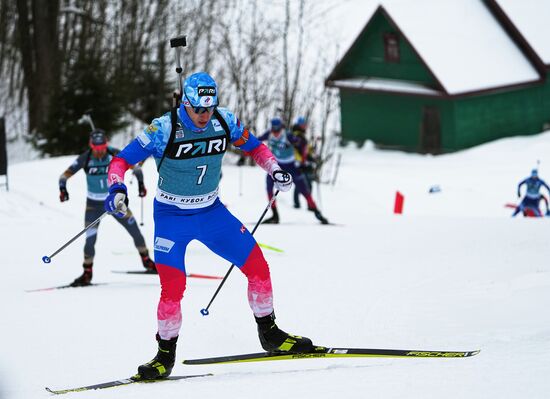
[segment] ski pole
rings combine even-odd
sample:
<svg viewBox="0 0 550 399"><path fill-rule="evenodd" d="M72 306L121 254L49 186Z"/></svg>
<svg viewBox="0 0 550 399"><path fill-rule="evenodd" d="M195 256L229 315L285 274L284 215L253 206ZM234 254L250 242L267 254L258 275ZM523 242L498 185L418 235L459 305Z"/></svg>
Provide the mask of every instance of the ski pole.
<svg viewBox="0 0 550 399"><path fill-rule="evenodd" d="M316 183L317 198L319 202L319 205L321 209L323 208L321 192L321 186L320 181Z"/></svg>
<svg viewBox="0 0 550 399"><path fill-rule="evenodd" d="M243 192L242 188L243 186L243 175L242 166L240 166L239 169L239 196L242 196L242 192Z"/></svg>
<svg viewBox="0 0 550 399"><path fill-rule="evenodd" d="M331 184L333 186L335 185L338 174L341 161L341 155L339 152L337 159L337 161L333 177Z"/></svg>
<svg viewBox="0 0 550 399"><path fill-rule="evenodd" d="M141 198L141 210L140 214L141 213L140 217L141 219L140 226L143 226L144 225L143 218L143 214L144 212L143 207L143 203L144 201L142 196Z"/></svg>
<svg viewBox="0 0 550 399"><path fill-rule="evenodd" d="M206 308L201 309L200 313L204 316L209 315L209 308L229 276L235 265L236 264L231 264L226 274L216 290ZM280 190L276 190L273 196L264 210L255 226L250 234L253 236L258 227L261 223L267 212L270 208L274 202Z"/></svg>
<svg viewBox="0 0 550 399"><path fill-rule="evenodd" d="M111 212L106 211L94 221L86 227L57 250L51 255L42 257L42 261L47 264L52 262L51 261L51 257L52 258L59 253L73 242L79 237L92 227L96 225L100 222L102 218L109 214L111 214Z"/></svg>

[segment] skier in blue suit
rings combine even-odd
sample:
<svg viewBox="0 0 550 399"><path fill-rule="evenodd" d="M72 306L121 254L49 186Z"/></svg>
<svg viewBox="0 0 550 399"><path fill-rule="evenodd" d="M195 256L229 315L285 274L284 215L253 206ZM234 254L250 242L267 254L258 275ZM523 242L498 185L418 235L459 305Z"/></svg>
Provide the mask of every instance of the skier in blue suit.
<svg viewBox="0 0 550 399"><path fill-rule="evenodd" d="M158 327L157 332L158 351L153 360L138 367L137 378L146 379L164 378L170 374L175 362L176 346L182 321L180 302L186 287L185 258L186 248L190 241L199 240L214 252L237 266L248 279L248 302L257 323L260 342L265 351L306 352L313 350L311 339L288 334L279 329L275 322L272 287L268 265L255 239L242 223L226 209L218 197L222 160L228 146L232 144L250 155L273 179L278 190L287 191L292 188L292 177L283 171L268 148L258 140L232 112L218 107L218 90L215 80L205 72L191 74L184 82L181 107L156 119L112 160L108 173L110 194L105 201L105 209L123 215L127 205L127 189L124 183L124 173L129 167L151 156L155 159L159 175L154 207L155 235L155 261L161 284L161 295L157 310Z"/></svg>
<svg viewBox="0 0 550 399"><path fill-rule="evenodd" d="M297 166L297 162L294 145L298 143L298 138L291 133L286 131L283 123L280 118L273 118L271 121L271 128L257 138L261 141L267 141L269 149L271 150L280 166L291 175L297 189L306 199L308 208L322 224L329 224L329 222L321 213L312 197L306 178ZM275 200L271 205L272 216L263 222L270 224L279 224L279 214ZM270 201L274 194L273 192L274 184L272 176L268 174L266 177L266 185L268 197Z"/></svg>
<svg viewBox="0 0 550 399"><path fill-rule="evenodd" d="M529 209L538 217L542 216L539 207L539 203L542 198L542 195L539 190L544 186L550 194L550 188L543 180L538 177L538 169L533 169L530 176L519 183L517 189L517 195L519 199L521 196L521 187L526 184L526 191L525 196L512 215L513 218L519 213Z"/></svg>

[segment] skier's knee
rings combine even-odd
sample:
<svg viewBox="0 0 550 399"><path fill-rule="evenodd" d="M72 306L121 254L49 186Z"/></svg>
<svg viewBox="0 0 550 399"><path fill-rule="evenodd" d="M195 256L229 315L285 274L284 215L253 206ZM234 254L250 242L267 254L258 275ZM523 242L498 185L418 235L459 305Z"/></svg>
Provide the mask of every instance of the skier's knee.
<svg viewBox="0 0 550 399"><path fill-rule="evenodd" d="M173 267L157 263L156 267L160 278L161 286L161 301L169 301L178 302L182 299L186 285L186 275L184 271Z"/></svg>
<svg viewBox="0 0 550 399"><path fill-rule="evenodd" d="M244 265L240 269L250 281L252 279L255 280L266 280L270 279L269 267L258 244L256 244L249 255Z"/></svg>

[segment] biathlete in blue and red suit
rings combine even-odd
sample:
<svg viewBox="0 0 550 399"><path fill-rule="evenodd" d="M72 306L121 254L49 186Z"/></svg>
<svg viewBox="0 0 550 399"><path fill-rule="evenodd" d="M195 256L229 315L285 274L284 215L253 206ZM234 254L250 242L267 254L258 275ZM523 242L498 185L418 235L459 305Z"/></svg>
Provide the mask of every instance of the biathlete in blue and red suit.
<svg viewBox="0 0 550 399"><path fill-rule="evenodd" d="M296 158L294 145L298 144L298 139L292 134L286 131L280 118L273 118L271 121L271 128L259 137L258 140L263 141L267 141L269 148L275 157L280 167L291 175L298 191L306 198L308 208L322 224L329 224L328 220L322 215L313 199L310 191L307 185L306 178L297 166L297 162ZM268 223L279 224L279 216L275 200L272 205L272 217L263 222ZM269 173L266 178L267 193L270 200L273 196L274 180Z"/></svg>
<svg viewBox="0 0 550 399"><path fill-rule="evenodd" d="M543 197L539 190L543 187L550 193L550 188L543 180L538 177L538 169L533 169L530 176L519 183L517 189L517 195L519 199L521 196L521 188L524 184L527 187L525 196L512 215L514 217L521 212L531 211L537 217L542 216L539 207L540 202Z"/></svg>
<svg viewBox="0 0 550 399"><path fill-rule="evenodd" d="M254 238L241 222L227 210L218 197L222 159L230 143L246 152L265 170L272 176L279 191L289 191L292 185L292 177L281 169L272 153L227 109L218 108L218 90L215 80L204 71L190 75L184 82L184 91L180 107L156 119L115 157L109 167L110 194L105 203L105 209L123 214L127 201L127 190L124 184L124 174L129 167L151 156L155 159L159 174L157 191L154 205L155 237L155 260L161 284L161 295L157 310L158 330L157 334L158 352L154 359L138 368L137 378L148 379L163 378L170 374L175 360L176 344L182 322L180 303L186 287L185 252L190 241L199 240L215 253L237 266L248 279L248 301L256 320L261 344L266 351L307 352L313 349L311 339L290 335L279 329L275 323L272 288L268 264Z"/></svg>

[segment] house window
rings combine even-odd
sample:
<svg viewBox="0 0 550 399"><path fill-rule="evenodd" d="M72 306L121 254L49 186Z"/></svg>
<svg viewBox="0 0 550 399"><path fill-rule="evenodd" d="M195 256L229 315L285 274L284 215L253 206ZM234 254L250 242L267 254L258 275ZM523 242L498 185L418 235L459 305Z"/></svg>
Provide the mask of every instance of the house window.
<svg viewBox="0 0 550 399"><path fill-rule="evenodd" d="M398 35L394 33L385 33L384 36L384 48L385 62L396 63L400 62L399 44Z"/></svg>

